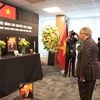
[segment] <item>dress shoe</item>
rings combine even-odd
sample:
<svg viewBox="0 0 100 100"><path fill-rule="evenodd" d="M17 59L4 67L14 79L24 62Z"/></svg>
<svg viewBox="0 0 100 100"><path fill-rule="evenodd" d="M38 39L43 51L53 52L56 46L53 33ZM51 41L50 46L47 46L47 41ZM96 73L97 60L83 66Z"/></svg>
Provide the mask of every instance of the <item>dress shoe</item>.
<svg viewBox="0 0 100 100"><path fill-rule="evenodd" d="M63 76L64 78L67 77L67 74L64 74Z"/></svg>

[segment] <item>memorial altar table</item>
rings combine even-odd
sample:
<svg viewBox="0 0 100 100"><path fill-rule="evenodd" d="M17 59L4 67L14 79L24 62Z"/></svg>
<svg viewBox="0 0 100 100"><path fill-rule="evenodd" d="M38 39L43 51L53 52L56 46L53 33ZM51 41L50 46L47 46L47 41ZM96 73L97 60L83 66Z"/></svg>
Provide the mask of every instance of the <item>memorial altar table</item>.
<svg viewBox="0 0 100 100"><path fill-rule="evenodd" d="M43 76L41 64L40 57L40 55L36 53L37 54L25 54L21 56L3 56L1 60L0 58L0 98L4 97L4 96L8 95L13 92L19 88L19 84L22 83L30 82L34 82L38 80L42 80Z"/></svg>

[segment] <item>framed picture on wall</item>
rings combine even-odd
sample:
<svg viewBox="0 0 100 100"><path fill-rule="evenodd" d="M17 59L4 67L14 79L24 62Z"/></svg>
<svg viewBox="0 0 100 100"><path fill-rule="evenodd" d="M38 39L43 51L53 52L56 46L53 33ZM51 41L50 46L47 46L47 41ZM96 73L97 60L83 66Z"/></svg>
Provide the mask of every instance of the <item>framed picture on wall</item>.
<svg viewBox="0 0 100 100"><path fill-rule="evenodd" d="M7 40L8 52L11 52L17 50L17 44L16 37L7 37Z"/></svg>
<svg viewBox="0 0 100 100"><path fill-rule="evenodd" d="M20 100L34 100L33 97L33 83L20 83L19 87L20 89Z"/></svg>

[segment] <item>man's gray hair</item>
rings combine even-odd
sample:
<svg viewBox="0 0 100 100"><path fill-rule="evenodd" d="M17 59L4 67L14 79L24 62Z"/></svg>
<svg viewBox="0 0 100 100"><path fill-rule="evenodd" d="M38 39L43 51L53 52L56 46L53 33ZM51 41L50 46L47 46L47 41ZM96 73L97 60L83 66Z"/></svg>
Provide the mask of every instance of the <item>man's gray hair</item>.
<svg viewBox="0 0 100 100"><path fill-rule="evenodd" d="M92 34L92 32L90 28L88 27L83 27L82 29L81 27L80 33L85 34L88 36L91 36Z"/></svg>

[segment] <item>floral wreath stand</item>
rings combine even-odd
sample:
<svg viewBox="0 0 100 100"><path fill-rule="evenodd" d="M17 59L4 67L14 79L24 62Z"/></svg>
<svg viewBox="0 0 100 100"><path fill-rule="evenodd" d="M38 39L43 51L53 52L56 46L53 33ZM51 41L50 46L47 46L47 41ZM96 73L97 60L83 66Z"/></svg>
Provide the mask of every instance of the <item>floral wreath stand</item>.
<svg viewBox="0 0 100 100"><path fill-rule="evenodd" d="M54 53L48 52L48 65L54 66Z"/></svg>

